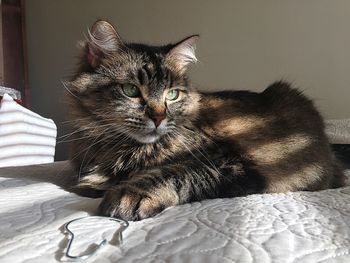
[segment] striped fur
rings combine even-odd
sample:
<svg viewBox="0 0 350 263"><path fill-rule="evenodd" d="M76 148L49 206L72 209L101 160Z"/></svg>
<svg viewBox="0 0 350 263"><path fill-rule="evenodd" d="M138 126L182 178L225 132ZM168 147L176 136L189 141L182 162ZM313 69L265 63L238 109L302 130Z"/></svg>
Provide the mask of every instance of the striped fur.
<svg viewBox="0 0 350 263"><path fill-rule="evenodd" d="M84 194L96 196L105 193L100 209L102 214L130 220L137 220L153 216L167 207L210 198L242 196L255 193L315 190L341 186L343 182L343 174L329 147L322 119L310 100L286 83L277 82L261 93L242 91L233 91L210 93L199 92L192 87L186 75L186 69L189 63L195 61L194 49L198 36L192 36L172 45L156 46L124 43L110 24L104 21L97 21L90 31L90 37L84 44L80 70L73 78L65 83L75 130L72 134L71 160L80 178L80 182L76 187ZM138 88L139 96L128 98L123 90L127 85ZM173 101L166 98L167 92L175 88L179 91L179 97Z"/></svg>

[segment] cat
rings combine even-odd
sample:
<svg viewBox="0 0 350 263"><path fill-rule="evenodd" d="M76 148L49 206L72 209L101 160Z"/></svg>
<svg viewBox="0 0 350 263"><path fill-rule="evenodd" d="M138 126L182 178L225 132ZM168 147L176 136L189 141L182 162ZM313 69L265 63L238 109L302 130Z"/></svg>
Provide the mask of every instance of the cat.
<svg viewBox="0 0 350 263"><path fill-rule="evenodd" d="M186 73L189 65L196 62L195 49L198 35L189 36L175 44L154 46L124 42L111 24L99 19L91 28L86 41L82 43L81 64L76 74L65 84L74 128L70 159L80 179L76 186L81 194L95 197L104 196L98 210L103 215L129 220L139 220L156 215L167 207L206 199L232 197L254 194L294 191L311 191L339 187L344 184L343 172L331 149L324 131L323 119L310 100L285 81L275 82L260 93L247 91L198 92L190 83Z"/></svg>

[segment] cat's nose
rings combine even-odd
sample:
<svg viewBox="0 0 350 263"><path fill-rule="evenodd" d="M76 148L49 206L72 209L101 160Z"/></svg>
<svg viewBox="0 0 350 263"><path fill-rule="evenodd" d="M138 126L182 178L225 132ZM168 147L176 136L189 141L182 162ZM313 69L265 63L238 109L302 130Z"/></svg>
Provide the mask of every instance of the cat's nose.
<svg viewBox="0 0 350 263"><path fill-rule="evenodd" d="M156 128L157 127L161 124L162 120L166 119L165 118L165 115L158 115L151 117L151 118L155 124Z"/></svg>
<svg viewBox="0 0 350 263"><path fill-rule="evenodd" d="M151 108L148 108L147 110L147 114L149 118L153 121L156 127L158 127L161 123L166 117L166 114L165 109L161 109L155 110Z"/></svg>

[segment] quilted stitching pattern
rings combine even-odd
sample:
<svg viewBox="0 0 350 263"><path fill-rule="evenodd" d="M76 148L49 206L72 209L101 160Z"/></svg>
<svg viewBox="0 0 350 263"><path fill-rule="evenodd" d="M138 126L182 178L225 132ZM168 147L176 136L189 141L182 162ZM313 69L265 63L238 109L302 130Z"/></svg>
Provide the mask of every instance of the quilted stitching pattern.
<svg viewBox="0 0 350 263"><path fill-rule="evenodd" d="M315 192L303 192L280 194L255 195L239 198L210 200L168 208L156 217L137 222L132 222L124 234L124 243L120 246L107 245L95 256L85 262L95 262L211 262L350 262L350 186L344 188ZM0 262L6 263L25 262L56 262L61 258L63 249L67 244L61 229L64 223L72 219L94 213L99 200L84 198L66 192L51 184L45 183L36 183L31 181L0 178ZM77 241L75 251L84 251L87 245L86 241L99 231L108 236L113 232L113 224L108 226L100 222L100 225L92 224L83 227L81 242Z"/></svg>

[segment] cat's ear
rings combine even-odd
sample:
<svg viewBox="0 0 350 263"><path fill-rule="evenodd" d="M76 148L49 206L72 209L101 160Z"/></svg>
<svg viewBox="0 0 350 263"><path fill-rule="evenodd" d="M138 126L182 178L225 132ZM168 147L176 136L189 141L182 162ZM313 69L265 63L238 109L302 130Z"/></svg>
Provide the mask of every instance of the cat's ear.
<svg viewBox="0 0 350 263"><path fill-rule="evenodd" d="M106 55L109 55L117 52L122 49L124 45L119 35L115 29L111 24L106 21L99 20L96 21L88 32L88 36L86 50L86 58L90 66L94 68L98 66Z"/></svg>
<svg viewBox="0 0 350 263"><path fill-rule="evenodd" d="M188 64L197 62L197 59L195 54L196 44L199 38L199 35L193 35L189 37L188 37L177 43L169 50L166 56L166 60L167 64L171 66L172 68L181 73L183 73L187 68Z"/></svg>

